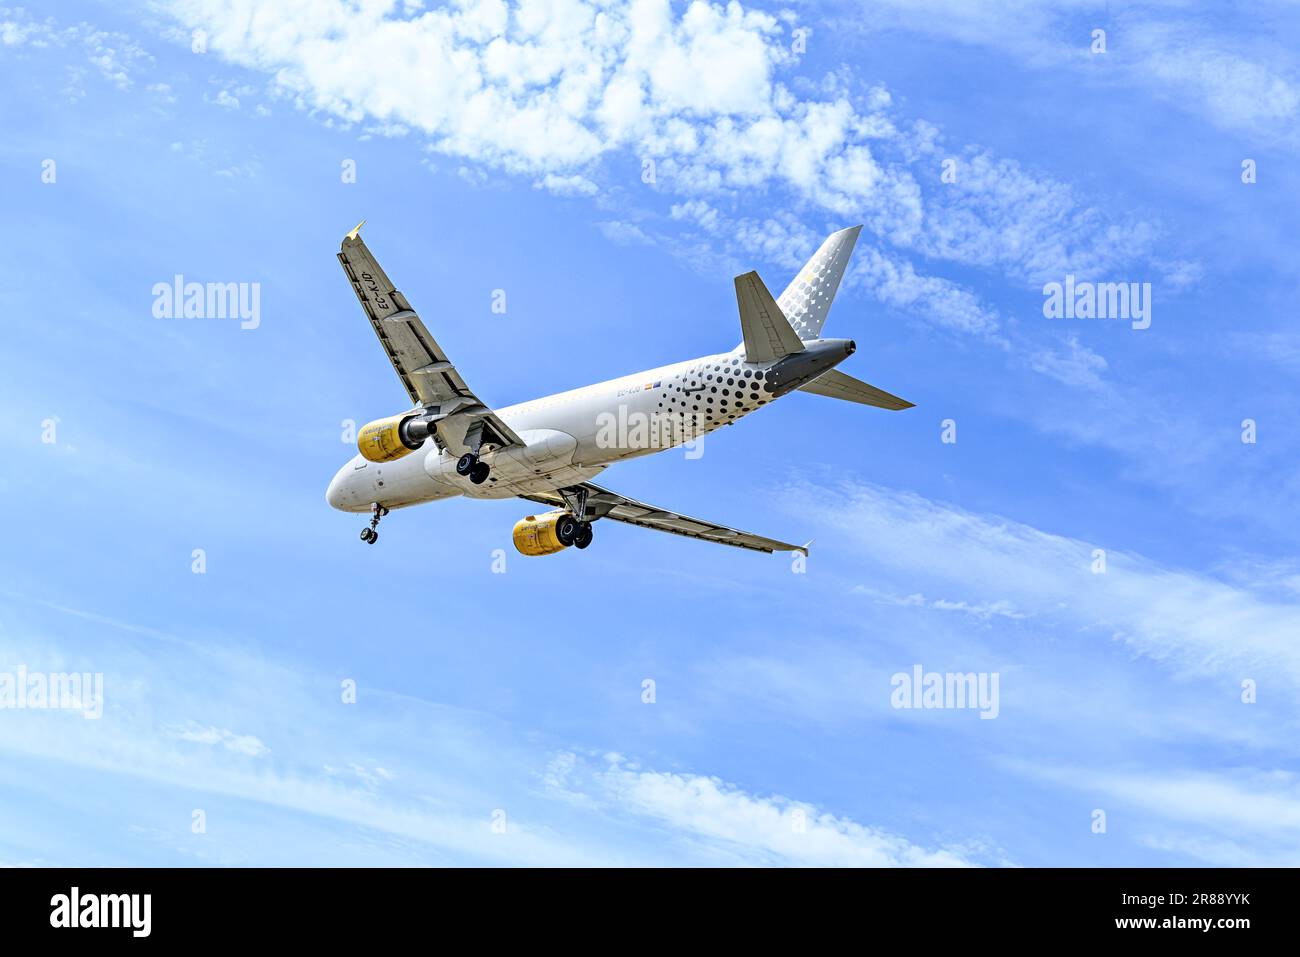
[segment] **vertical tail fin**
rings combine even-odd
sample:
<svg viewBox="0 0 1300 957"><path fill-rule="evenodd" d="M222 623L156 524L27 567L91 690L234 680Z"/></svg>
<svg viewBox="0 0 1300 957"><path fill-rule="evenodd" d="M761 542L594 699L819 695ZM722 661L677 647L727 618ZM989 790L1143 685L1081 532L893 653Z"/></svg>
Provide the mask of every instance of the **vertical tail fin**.
<svg viewBox="0 0 1300 957"><path fill-rule="evenodd" d="M861 229L860 225L834 232L822 244L781 295L777 302L782 312L802 340L819 338L833 300Z"/></svg>
<svg viewBox="0 0 1300 957"><path fill-rule="evenodd" d="M743 344L747 362L767 362L797 352L805 351L803 342L783 316L757 272L752 272L736 277L734 281L743 334Z"/></svg>

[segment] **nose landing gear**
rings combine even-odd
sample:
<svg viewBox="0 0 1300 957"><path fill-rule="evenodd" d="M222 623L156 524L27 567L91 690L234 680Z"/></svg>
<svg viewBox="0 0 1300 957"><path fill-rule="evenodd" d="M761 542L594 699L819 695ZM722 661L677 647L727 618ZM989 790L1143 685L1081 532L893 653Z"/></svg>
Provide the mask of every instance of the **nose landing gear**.
<svg viewBox="0 0 1300 957"><path fill-rule="evenodd" d="M389 509L377 503L372 503L371 509L372 513L372 517L368 526L361 531L360 536L361 540L369 544L374 544L378 538L377 526L384 515L388 515Z"/></svg>

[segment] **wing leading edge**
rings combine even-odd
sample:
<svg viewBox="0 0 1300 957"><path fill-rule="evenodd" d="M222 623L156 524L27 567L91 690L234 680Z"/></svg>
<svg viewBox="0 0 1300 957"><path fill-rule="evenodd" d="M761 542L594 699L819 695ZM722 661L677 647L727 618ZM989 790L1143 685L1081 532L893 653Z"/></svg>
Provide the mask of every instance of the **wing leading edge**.
<svg viewBox="0 0 1300 957"><path fill-rule="evenodd" d="M810 542L804 545L786 543L722 525L668 511L618 494L590 482L568 488L522 496L526 500L553 507L568 507L569 501L565 493L573 494L581 490L586 492L586 519L607 518L628 524L712 542L769 553L780 551L798 551L807 554Z"/></svg>
<svg viewBox="0 0 1300 957"><path fill-rule="evenodd" d="M400 291L396 289L360 236L360 224L342 240L338 258L379 340L413 404L443 416L438 428L438 436L448 446L468 449L480 438L485 445L500 447L524 444L519 436L475 395Z"/></svg>

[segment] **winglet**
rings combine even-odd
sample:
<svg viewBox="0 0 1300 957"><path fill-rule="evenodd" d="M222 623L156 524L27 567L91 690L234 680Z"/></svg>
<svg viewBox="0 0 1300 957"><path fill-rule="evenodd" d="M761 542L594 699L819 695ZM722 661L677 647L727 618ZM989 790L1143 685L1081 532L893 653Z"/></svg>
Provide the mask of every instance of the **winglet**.
<svg viewBox="0 0 1300 957"><path fill-rule="evenodd" d="M358 238L359 232L366 222L364 219L352 230L346 234L346 239L355 241Z"/></svg>
<svg viewBox="0 0 1300 957"><path fill-rule="evenodd" d="M795 551L802 552L806 558L809 554L809 548L814 540L810 539L807 543L794 549Z"/></svg>

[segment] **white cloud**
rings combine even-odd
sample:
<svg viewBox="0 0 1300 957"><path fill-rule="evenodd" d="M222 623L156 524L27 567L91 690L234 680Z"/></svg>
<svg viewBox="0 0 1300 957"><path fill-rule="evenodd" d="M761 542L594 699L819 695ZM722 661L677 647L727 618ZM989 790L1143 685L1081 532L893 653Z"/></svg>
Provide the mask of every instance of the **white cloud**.
<svg viewBox="0 0 1300 957"><path fill-rule="evenodd" d="M1265 61L1269 50L1259 46L1245 50L1236 49L1216 32L1202 31L1192 23L1148 19L1134 24L1132 32L1136 55L1130 62L1133 68L1173 102L1198 103L1207 119L1223 128L1248 133L1259 132L1285 136L1295 143L1295 124L1300 115L1300 80L1293 66L1288 70Z"/></svg>
<svg viewBox="0 0 1300 957"><path fill-rule="evenodd" d="M605 755L605 766L564 751L550 761L544 779L549 789L571 800L659 823L717 863L876 867L919 866L971 866L982 849L967 847L924 848L896 835L834 815L809 804L778 795L756 796L715 777L641 769L618 755Z"/></svg>
<svg viewBox="0 0 1300 957"><path fill-rule="evenodd" d="M672 219L692 221L709 233L718 233L720 226L720 216L719 212L703 200L695 199L670 206L670 215Z"/></svg>
<svg viewBox="0 0 1300 957"><path fill-rule="evenodd" d="M920 592L900 595L861 585L853 587L852 592L870 597L877 603L899 607L918 607L944 611L960 612L985 622L995 617L1018 620L1028 617L1018 610L1013 603L1002 599L973 603L963 600L953 600L941 598L929 599Z"/></svg>
<svg viewBox="0 0 1300 957"><path fill-rule="evenodd" d="M583 176L578 174L563 176L548 173L535 183L536 187L561 195L592 196L598 193L599 189L595 183Z"/></svg>
<svg viewBox="0 0 1300 957"><path fill-rule="evenodd" d="M171 7L187 25L207 29L210 49L244 65L273 72L279 85L314 107L353 121L368 117L403 123L430 135L439 151L533 173L563 172L615 148L635 144L645 149L684 144L678 113L702 117L771 115L770 66L779 49L764 42L777 25L772 17L733 4L725 8L695 2L678 18L664 0L642 0L632 5L577 2L509 5L493 0L406 15L392 3L369 3L360 15L349 5L298 0L273 6L180 0Z"/></svg>
<svg viewBox="0 0 1300 957"><path fill-rule="evenodd" d="M969 592L1004 595L1018 610L1063 623L1078 640L1115 639L1176 672L1227 677L1235 682L1248 675L1267 675L1300 687L1300 603L1259 596L1253 591L1191 571L1165 567L1136 554L1043 531L996 516L983 516L915 495L864 484L845 484L834 495L801 487L794 501L821 502L825 523L846 533L860 557L886 564L896 573L914 573L957 585ZM1105 573L1093 573L1096 548L1105 549Z"/></svg>
<svg viewBox="0 0 1300 957"><path fill-rule="evenodd" d="M9 20L0 21L0 44L7 46L17 46L27 42L32 33L39 30L39 25L32 22L20 22Z"/></svg>
<svg viewBox="0 0 1300 957"><path fill-rule="evenodd" d="M213 53L272 75L279 90L303 106L343 120L422 131L436 152L520 174L557 193L596 195L598 167L636 168L653 159L656 177L645 194L696 198L780 187L845 224L863 221L882 243L934 258L1005 270L1021 279L1103 266L1147 252L1154 228L1138 219L1115 224L1063 185L972 147L965 151L957 184L938 185L941 134L931 123L897 120L889 91L875 85L862 93L846 69L813 84L796 77L797 93L780 77L791 63L788 28L775 17L734 2L721 6L696 0L677 12L666 0L637 0L631 4L586 0L559 0L552 4L485 0L409 15L392 3L368 3L360 15L349 5L315 0L290 0L273 6L205 0L173 0L169 8L188 27L207 30ZM968 291L945 279L918 275L913 266L881 250L871 265L869 289L891 303L919 309L951 329L987 335L993 320Z"/></svg>
<svg viewBox="0 0 1300 957"><path fill-rule="evenodd" d="M369 767L356 762L351 762L344 768L328 765L323 766L324 772L332 777L340 777L351 778L355 780L368 791L374 791L383 783L393 780L394 775L382 766Z"/></svg>
<svg viewBox="0 0 1300 957"><path fill-rule="evenodd" d="M223 88L214 96L209 101L222 108L233 110L238 110L240 106L240 100L229 91Z"/></svg>
<svg viewBox="0 0 1300 957"><path fill-rule="evenodd" d="M1090 0L1013 0L995 5L971 4L962 0L878 0L870 17L850 16L835 19L835 29L867 33L902 29L986 47L995 54L1010 54L1034 69L1072 70L1087 81L1117 83L1144 91L1203 117L1221 128L1300 145L1295 122L1300 113L1300 79L1289 46L1272 38L1286 35L1281 26L1295 17L1294 9L1285 3L1265 2L1252 9L1252 20L1266 29L1226 31L1192 4L1155 2L1135 3L1104 11ZM1092 29L1107 30L1107 51L1103 54L1091 54Z"/></svg>
<svg viewBox="0 0 1300 957"><path fill-rule="evenodd" d="M180 740L220 747L232 752L252 757L262 757L270 754L270 750L257 736L238 734L227 729L191 724L187 726L167 729L170 736Z"/></svg>
<svg viewBox="0 0 1300 957"><path fill-rule="evenodd" d="M171 104L176 102L177 98L169 84L160 82L148 85L146 89L151 93L155 95L160 102L166 104Z"/></svg>
<svg viewBox="0 0 1300 957"><path fill-rule="evenodd" d="M1140 844L1188 856L1214 866L1293 866L1300 857L1300 780L1290 771L1263 772L1249 768L1236 768L1224 772L1115 770L1069 767L1037 767L1017 762L1012 765L1026 775L1067 787L1084 789L1108 803L1110 819L1121 818Z"/></svg>
<svg viewBox="0 0 1300 957"><path fill-rule="evenodd" d="M32 761L70 767L72 775L129 775L135 783L129 792L167 803L171 791L251 801L286 819L338 838L370 831L384 836L379 843L412 842L412 860L541 865L762 863L949 866L992 859L980 843L926 847L787 797L753 795L708 776L654 771L614 752L599 758L555 750L544 732L514 729L490 715L368 687L364 715L338 704L337 679L225 646L194 645L130 624L72 609L42 606L43 612L66 613L86 631L86 647L112 662L104 719L92 723L44 711L12 712L0 726L0 750L13 774L26 775ZM18 642L5 632L0 647L7 659L74 668L48 640ZM257 720L255 729L227 729L223 715ZM274 849L290 861L303 851L281 841ZM262 860L266 847L244 847L245 860ZM174 720L177 713L203 708L202 720ZM495 808L505 812L505 833L493 831ZM272 755L264 739L292 742ZM132 844L127 853L149 855L149 849Z"/></svg>
<svg viewBox="0 0 1300 957"><path fill-rule="evenodd" d="M1115 265L1140 259L1151 249L1157 233L1152 225L1137 218L1120 228L1099 210L1082 201L1070 185L1030 173L1014 160L996 158L984 150L969 148L954 159L954 181L934 188L925 227L912 245L928 256L979 266L998 268L1033 283L1061 277L1065 269L1079 274L1098 274Z"/></svg>
<svg viewBox="0 0 1300 957"><path fill-rule="evenodd" d="M1283 365L1300 367L1300 334L1289 331L1253 334L1239 333L1232 335L1233 344L1243 354L1262 356Z"/></svg>
<svg viewBox="0 0 1300 957"><path fill-rule="evenodd" d="M1108 369L1108 364L1104 358L1080 343L1078 337L1072 335L1067 338L1068 352L1052 349L1039 350L1029 356L1028 361L1031 368L1066 385L1092 390L1100 389L1105 385L1101 376Z"/></svg>
<svg viewBox="0 0 1300 957"><path fill-rule="evenodd" d="M811 256L826 236L791 214L761 219L727 217L705 201L696 199L672 205L670 214L673 221L699 228L673 234L637 227L639 241L661 246L701 274L709 276L751 268L756 261L767 261L785 268L792 275ZM895 307L947 331L976 336L1005 348L998 312L966 288L948 279L919 273L910 261L871 244L869 239L860 239L842 282L842 289L859 289L883 303ZM769 286L779 290L789 276L766 276Z"/></svg>
<svg viewBox="0 0 1300 957"><path fill-rule="evenodd" d="M588 835L556 835L538 821L547 810L511 801L510 833L497 836L490 831L490 811L501 799L501 785L484 781L504 754L527 769L529 756L504 738L495 742L492 762L482 762L458 743L486 734L483 714L461 713L412 699L398 700L372 688L367 721L358 723L333 693L322 699L315 689L334 682L262 657L191 646L179 641L121 642L106 628L140 635L143 630L96 616L86 616L95 630L94 653L115 663L106 683L106 714L100 722L52 721L50 711L12 712L0 726L0 751L11 769L49 761L94 776L128 775L137 785L131 793L158 799L177 789L184 793L252 802L295 821L325 822L325 833L335 838L364 829L419 843L419 859L549 865L609 863L611 853ZM206 721L159 722L158 718L197 706L255 717L260 734L239 733ZM408 752L384 744L405 737L415 722L433 721L440 727L461 729L412 762ZM51 641L41 641L17 652L13 637L5 635L4 654L38 662L55 653ZM267 728L290 737L295 747L273 760L263 740ZM133 846L117 862L137 860L150 849ZM262 860L267 848L244 847L245 859ZM291 860L306 851L287 845L277 849ZM339 760L336 766L317 758L324 753ZM383 759L359 756L384 751ZM321 741L314 734L328 728Z"/></svg>
<svg viewBox="0 0 1300 957"><path fill-rule="evenodd" d="M42 51L53 48L78 50L101 77L120 90L132 89L136 72L152 61L152 57L122 33L100 30L83 21L62 29L52 20L35 20L25 9L0 9L0 45L15 48L29 47ZM78 71L71 84L72 97L77 98L85 94L80 87L81 68L70 68Z"/></svg>
<svg viewBox="0 0 1300 957"><path fill-rule="evenodd" d="M1254 589L1279 595L1289 600L1300 600L1300 560L1292 558L1272 559L1261 559L1252 555L1235 554L1217 570L1226 577Z"/></svg>
<svg viewBox="0 0 1300 957"><path fill-rule="evenodd" d="M856 254L857 266L851 266L846 278L849 283L860 283L864 289L884 303L912 312L942 328L957 332L981 336L994 341L1002 341L996 332L999 322L996 310L981 301L975 293L948 279L919 273L910 261L869 247Z"/></svg>
<svg viewBox="0 0 1300 957"><path fill-rule="evenodd" d="M616 220L597 223L598 227L606 238L620 245L650 244L655 241L635 224Z"/></svg>

